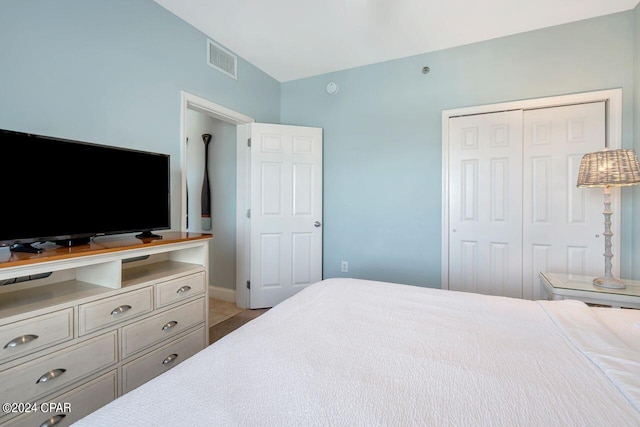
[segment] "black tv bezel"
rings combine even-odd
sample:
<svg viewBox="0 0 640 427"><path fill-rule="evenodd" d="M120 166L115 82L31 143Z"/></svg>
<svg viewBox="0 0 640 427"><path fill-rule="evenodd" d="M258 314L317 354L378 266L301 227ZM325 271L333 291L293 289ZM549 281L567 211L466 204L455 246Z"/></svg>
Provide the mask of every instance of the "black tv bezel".
<svg viewBox="0 0 640 427"><path fill-rule="evenodd" d="M100 230L88 232L68 234L43 236L18 238L5 240L0 240L0 248L7 247L13 247L16 245L29 245L36 243L52 242L59 245L66 246L74 246L77 244L87 243L91 238L98 236L108 236L120 234L139 233L145 233L143 237L154 236L151 231L167 230L171 229L171 182L170 155L161 153L123 147L114 146L85 141L50 136L32 133L4 129L0 129L0 140L3 134L16 135L58 142L92 146L115 151L130 152L151 156L157 156L166 158L167 166L167 187L168 191L167 196L167 226L152 227L106 231Z"/></svg>

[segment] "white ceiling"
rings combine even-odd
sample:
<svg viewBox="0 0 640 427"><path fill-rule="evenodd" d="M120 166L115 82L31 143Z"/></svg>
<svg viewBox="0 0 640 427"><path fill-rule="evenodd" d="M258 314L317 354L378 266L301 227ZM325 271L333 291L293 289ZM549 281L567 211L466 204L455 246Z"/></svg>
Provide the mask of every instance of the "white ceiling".
<svg viewBox="0 0 640 427"><path fill-rule="evenodd" d="M159 4L279 81L282 82L452 47L632 9L638 4L638 0L154 0Z"/></svg>

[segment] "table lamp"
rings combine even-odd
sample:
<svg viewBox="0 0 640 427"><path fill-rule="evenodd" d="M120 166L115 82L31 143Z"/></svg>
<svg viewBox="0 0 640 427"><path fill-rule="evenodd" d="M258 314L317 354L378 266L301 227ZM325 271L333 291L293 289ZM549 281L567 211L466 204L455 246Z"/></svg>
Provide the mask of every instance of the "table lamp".
<svg viewBox="0 0 640 427"><path fill-rule="evenodd" d="M611 230L611 187L618 186L627 186L640 184L640 167L634 149L616 149L588 153L583 156L580 165L577 184L577 188L592 187L604 187L604 205L605 229L604 233L605 239L605 275L592 280L594 285L602 288L615 289L623 289L627 286L623 282L613 277L611 272L612 264L611 238L613 234Z"/></svg>

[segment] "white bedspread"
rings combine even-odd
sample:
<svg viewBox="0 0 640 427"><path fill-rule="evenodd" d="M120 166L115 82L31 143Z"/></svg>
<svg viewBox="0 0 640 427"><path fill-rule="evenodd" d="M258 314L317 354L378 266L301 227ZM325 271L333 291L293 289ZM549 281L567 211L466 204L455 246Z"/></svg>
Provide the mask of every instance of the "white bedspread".
<svg viewBox="0 0 640 427"><path fill-rule="evenodd" d="M367 426L425 425L444 426L640 426L640 355L591 308L577 301L530 301L351 279L330 279L313 285L159 377L120 398L77 423L81 426L133 425L138 426L301 426L324 425ZM640 311L622 310L628 324L640 323Z"/></svg>

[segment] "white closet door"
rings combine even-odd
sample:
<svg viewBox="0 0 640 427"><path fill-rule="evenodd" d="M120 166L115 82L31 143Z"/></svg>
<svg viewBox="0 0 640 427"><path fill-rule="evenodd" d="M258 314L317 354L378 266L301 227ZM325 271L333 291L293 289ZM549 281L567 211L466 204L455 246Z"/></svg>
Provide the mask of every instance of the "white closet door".
<svg viewBox="0 0 640 427"><path fill-rule="evenodd" d="M538 276L539 271L599 276L603 271L604 266L603 253L604 249L603 228L603 194L601 188L578 189L576 185L579 166L583 154L604 149L606 128L605 102L592 103L524 111L524 146L523 265L523 297L527 299L538 299L542 296Z"/></svg>
<svg viewBox="0 0 640 427"><path fill-rule="evenodd" d="M452 118L449 122L450 220L449 269L449 289L522 298L522 110L511 111Z"/></svg>

